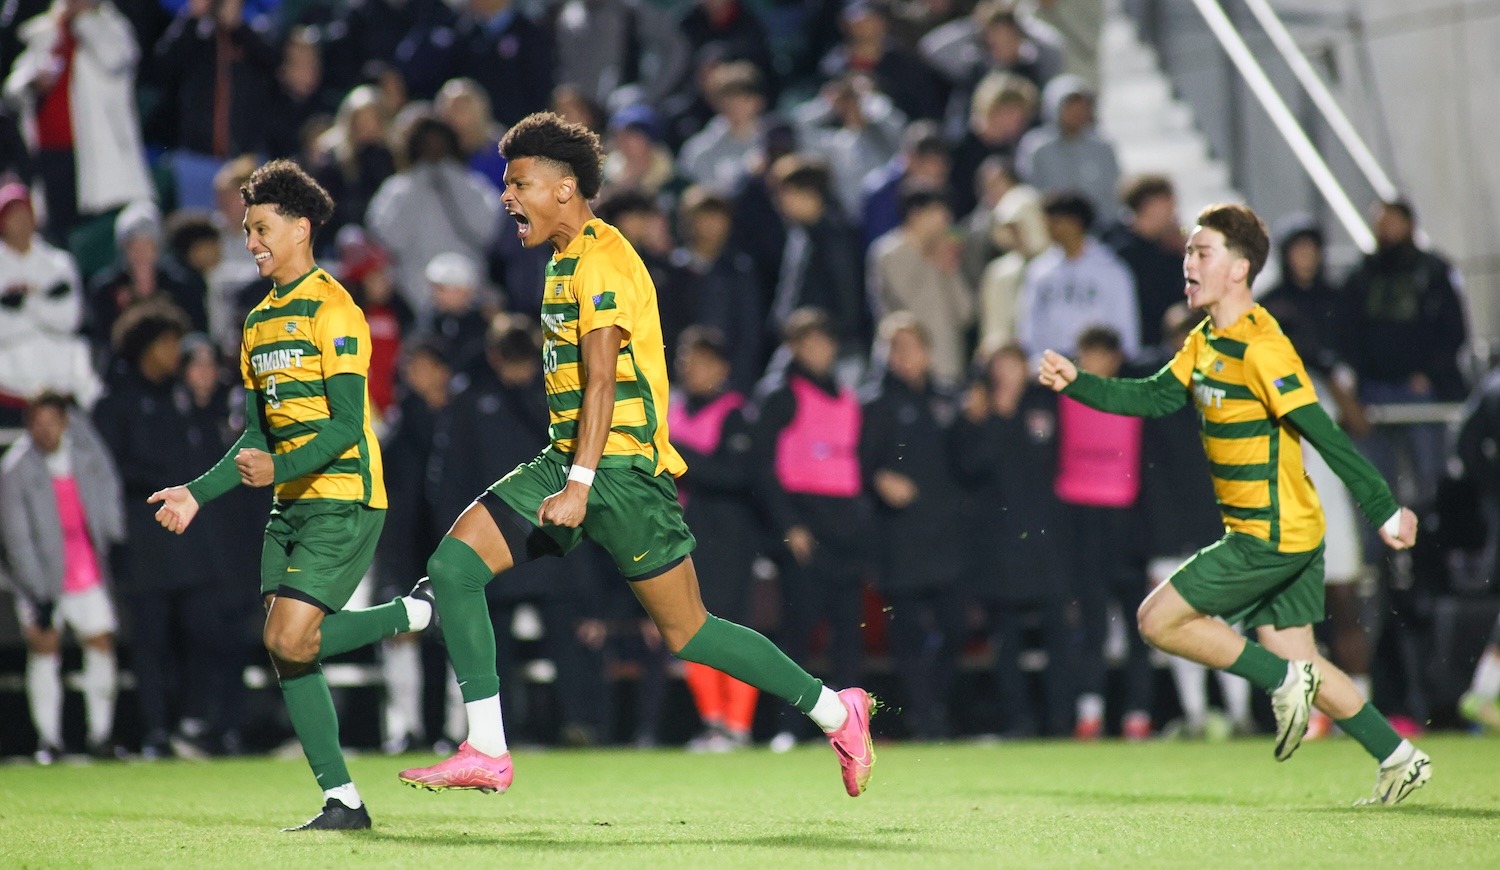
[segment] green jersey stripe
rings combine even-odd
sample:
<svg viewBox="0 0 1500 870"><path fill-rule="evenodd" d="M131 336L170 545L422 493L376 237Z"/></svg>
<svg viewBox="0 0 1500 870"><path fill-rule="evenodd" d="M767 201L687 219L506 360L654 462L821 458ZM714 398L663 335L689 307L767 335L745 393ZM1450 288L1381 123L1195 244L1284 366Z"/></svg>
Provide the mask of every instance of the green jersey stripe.
<svg viewBox="0 0 1500 870"><path fill-rule="evenodd" d="M369 463L363 459L365 440L362 436L360 444L361 448L361 457L336 459L317 473L322 474L361 474L366 493L370 492Z"/></svg>
<svg viewBox="0 0 1500 870"><path fill-rule="evenodd" d="M1272 513L1269 534L1269 542L1276 547L1280 547L1281 527L1280 523L1281 511L1278 483L1278 475L1271 474L1268 481L1269 487L1270 509ZM1279 468L1279 446L1281 439L1279 434L1269 438L1269 448L1268 463L1271 468Z"/></svg>
<svg viewBox="0 0 1500 870"><path fill-rule="evenodd" d="M1223 398L1230 399L1255 400L1255 395L1247 386L1220 381L1210 378L1195 370L1192 377L1194 384L1223 391Z"/></svg>
<svg viewBox="0 0 1500 870"><path fill-rule="evenodd" d="M548 278L572 276L576 270L579 258L576 256L572 256L549 262L545 273Z"/></svg>
<svg viewBox="0 0 1500 870"><path fill-rule="evenodd" d="M300 298L290 300L279 306L265 307L255 309L246 317L245 329L251 329L263 322L277 318L294 317L313 318L325 300Z"/></svg>
<svg viewBox="0 0 1500 870"><path fill-rule="evenodd" d="M326 396L326 387L322 378L299 380L289 377L278 377L273 390L268 388L261 391L268 398L273 392L275 400L284 400L321 397Z"/></svg>
<svg viewBox="0 0 1500 870"><path fill-rule="evenodd" d="M1236 359L1243 359L1248 345L1244 342L1222 337L1209 337L1207 341L1210 347L1224 355Z"/></svg>
<svg viewBox="0 0 1500 870"><path fill-rule="evenodd" d="M1274 427L1269 419L1223 423L1204 420L1201 425L1204 436L1223 439L1239 439L1270 436L1273 432Z"/></svg>
<svg viewBox="0 0 1500 870"><path fill-rule="evenodd" d="M370 458L371 457L368 440L369 428L365 427L362 432L358 447L358 457L357 462L363 490L367 502L373 488L372 472Z"/></svg>
<svg viewBox="0 0 1500 870"><path fill-rule="evenodd" d="M278 441L286 441L319 433L326 422L326 418L317 420L293 422L280 426L273 426L270 430L272 437Z"/></svg>
<svg viewBox="0 0 1500 870"><path fill-rule="evenodd" d="M250 351L252 357L257 354L285 350L295 350L301 352L304 360L311 356L318 356L318 347L313 343L305 340L289 339L277 341L260 343L252 346Z"/></svg>
<svg viewBox="0 0 1500 870"><path fill-rule="evenodd" d="M1220 502L1219 507L1221 512L1226 516L1237 519L1249 521L1262 520L1270 521L1274 524L1276 520L1274 509L1270 507L1249 508L1230 505Z"/></svg>
<svg viewBox="0 0 1500 870"><path fill-rule="evenodd" d="M1214 477L1229 481L1253 481L1270 480L1276 473L1276 465L1269 463L1263 463L1236 465L1229 465L1211 462L1211 472Z"/></svg>

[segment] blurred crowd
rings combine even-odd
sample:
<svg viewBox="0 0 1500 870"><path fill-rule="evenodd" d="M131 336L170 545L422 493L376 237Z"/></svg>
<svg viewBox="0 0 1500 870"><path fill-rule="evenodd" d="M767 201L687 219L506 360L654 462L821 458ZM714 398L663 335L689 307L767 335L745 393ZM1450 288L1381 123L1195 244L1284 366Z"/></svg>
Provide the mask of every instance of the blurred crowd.
<svg viewBox="0 0 1500 870"><path fill-rule="evenodd" d="M381 595L407 589L446 527L480 489L544 447L547 418L535 322L547 250L523 250L498 200L505 165L495 146L509 123L546 108L599 132L607 152L597 214L623 231L651 270L676 381L671 430L691 469L680 482L710 610L772 631L792 656L838 684L855 684L876 653L890 654L911 736L951 734L948 695L961 659L988 653L1003 703L968 731L1096 737L1105 730L1107 660L1126 677L1109 721L1134 738L1154 733L1151 668L1130 619L1142 596L1182 558L1222 534L1192 414L1126 425L1034 386L1031 361L1049 346L1099 374L1146 373L1163 364L1197 320L1182 304L1182 222L1169 178L1125 177L1094 123L1102 0L781 0L656 3L633 0L54 0L15 0L0 7L0 424L27 430L0 469L3 544L30 651L27 680L42 748L61 746L53 699L59 618L93 651L91 708L113 702L115 621L58 613L48 560L92 552L95 570L66 582L107 589L129 632L145 750L163 755L190 744L232 752L243 707L264 492L240 491L176 539L155 526L145 495L204 471L237 437L241 322L269 288L243 249L241 184L265 158L297 159L333 194L336 215L316 240L318 257L364 307L374 346L369 388L383 443L391 508L375 574ZM1450 266L1418 245L1409 204L1377 206L1379 249L1340 281L1326 274L1320 229L1287 216L1276 225L1280 267L1264 300L1293 339L1338 418L1411 503L1432 503L1446 470L1441 426L1372 426L1366 406L1463 399L1464 306ZM667 656L608 565L587 550L558 563L529 565L490 588L507 688L535 642L552 667L563 740L583 744L611 739L610 677L640 676L633 740L655 741ZM390 746L462 731L460 722L428 723L421 659L441 656L408 638L385 648ZM706 727L698 748L742 746L754 717L755 694L690 668L686 675ZM1318 487L1345 522L1330 524L1330 583L1351 583L1382 559L1332 477ZM1337 660L1351 674L1371 672L1357 596L1330 593ZM20 481L83 481L85 468L117 479L52 517ZM1045 693L1036 697L1018 653L1046 649ZM1184 728L1201 731L1205 710L1183 696ZM88 733L99 752L114 752L103 723ZM42 538L18 516L63 530Z"/></svg>

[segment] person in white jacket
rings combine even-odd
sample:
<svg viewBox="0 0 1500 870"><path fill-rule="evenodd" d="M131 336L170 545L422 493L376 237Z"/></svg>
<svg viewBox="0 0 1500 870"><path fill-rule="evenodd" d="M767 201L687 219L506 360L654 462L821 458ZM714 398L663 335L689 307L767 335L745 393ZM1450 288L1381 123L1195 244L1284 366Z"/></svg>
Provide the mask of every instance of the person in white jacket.
<svg viewBox="0 0 1500 870"><path fill-rule="evenodd" d="M18 32L25 46L3 86L4 98L21 111L28 146L35 155L45 190L48 237L63 245L69 229L80 220L136 201L155 199L144 155L139 118L134 98L135 73L140 54L136 36L125 16L108 0L56 0L48 11L23 23Z"/></svg>
<svg viewBox="0 0 1500 870"><path fill-rule="evenodd" d="M84 312L79 274L71 256L37 237L30 193L24 185L13 183L0 188L0 425L17 426L24 403L43 391L52 391L72 396L82 407L91 408L103 389L91 365L87 343L77 333Z"/></svg>

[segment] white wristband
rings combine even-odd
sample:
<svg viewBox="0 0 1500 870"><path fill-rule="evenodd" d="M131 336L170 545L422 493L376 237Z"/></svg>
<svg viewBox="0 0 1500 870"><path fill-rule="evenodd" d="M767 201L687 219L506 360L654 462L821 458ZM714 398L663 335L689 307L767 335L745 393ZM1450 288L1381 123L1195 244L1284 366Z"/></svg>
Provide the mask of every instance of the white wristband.
<svg viewBox="0 0 1500 870"><path fill-rule="evenodd" d="M570 481L576 481L591 487L595 477L595 470L590 468L574 465L570 467L567 479Z"/></svg>
<svg viewBox="0 0 1500 870"><path fill-rule="evenodd" d="M1383 524L1382 529L1386 534L1392 537L1397 537L1400 533L1402 513L1404 509L1398 509L1398 511L1393 515Z"/></svg>

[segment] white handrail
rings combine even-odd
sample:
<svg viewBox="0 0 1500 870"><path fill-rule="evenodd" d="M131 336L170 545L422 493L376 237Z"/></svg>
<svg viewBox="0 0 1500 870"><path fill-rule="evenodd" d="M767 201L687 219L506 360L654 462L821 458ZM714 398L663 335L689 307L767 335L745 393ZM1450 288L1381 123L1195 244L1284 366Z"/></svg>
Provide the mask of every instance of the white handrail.
<svg viewBox="0 0 1500 870"><path fill-rule="evenodd" d="M1300 48L1267 0L1244 0L1288 65L1321 113L1332 131L1347 150L1353 160L1382 200L1391 201L1399 196L1398 190L1347 116L1338 102Z"/></svg>
<svg viewBox="0 0 1500 870"><path fill-rule="evenodd" d="M1268 114L1282 136L1332 209L1335 216L1362 251L1369 253L1375 251L1375 238L1364 218L1334 177L1328 166L1282 100L1217 0L1193 0L1201 15Z"/></svg>

